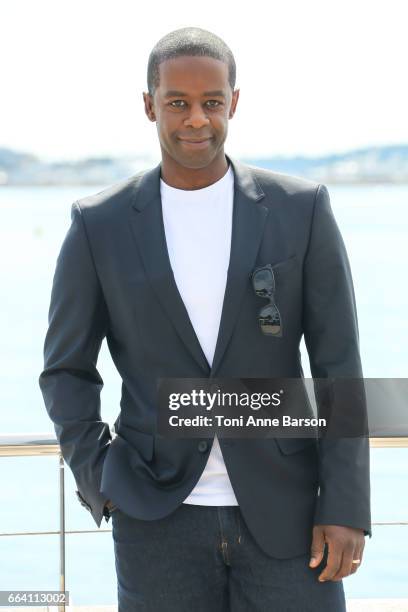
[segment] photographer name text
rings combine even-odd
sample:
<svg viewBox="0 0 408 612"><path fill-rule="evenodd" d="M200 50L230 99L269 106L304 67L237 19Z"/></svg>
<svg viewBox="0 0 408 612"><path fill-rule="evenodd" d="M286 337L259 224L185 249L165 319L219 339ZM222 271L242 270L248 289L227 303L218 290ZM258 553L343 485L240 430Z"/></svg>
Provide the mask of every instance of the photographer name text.
<svg viewBox="0 0 408 612"><path fill-rule="evenodd" d="M238 417L226 417L223 415L215 415L212 417L200 415L192 417L181 417L172 414L169 418L169 425L172 427L207 427L209 428L214 426L231 428L238 427L326 427L326 419L322 418L295 418L288 415L283 415L274 418L266 417L255 417L251 415L244 418L242 415Z"/></svg>

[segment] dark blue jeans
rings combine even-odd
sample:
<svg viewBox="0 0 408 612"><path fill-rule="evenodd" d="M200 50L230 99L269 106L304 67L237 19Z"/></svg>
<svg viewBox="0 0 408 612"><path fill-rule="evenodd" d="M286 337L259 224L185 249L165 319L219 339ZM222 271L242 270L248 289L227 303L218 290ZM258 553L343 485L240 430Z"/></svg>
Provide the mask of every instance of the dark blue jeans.
<svg viewBox="0 0 408 612"><path fill-rule="evenodd" d="M247 527L238 506L205 506L182 504L172 513L161 520L147 521L131 518L118 508L111 513L118 589L118 612L346 612L343 581L319 583L317 579L326 563L327 551L321 564L315 569L308 568L310 554L282 560L269 557L260 549Z"/></svg>

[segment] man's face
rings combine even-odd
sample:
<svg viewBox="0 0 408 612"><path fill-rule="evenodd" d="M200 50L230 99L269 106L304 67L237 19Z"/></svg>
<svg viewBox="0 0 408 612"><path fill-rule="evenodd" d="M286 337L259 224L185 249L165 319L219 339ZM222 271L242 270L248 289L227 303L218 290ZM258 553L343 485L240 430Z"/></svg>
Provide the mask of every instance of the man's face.
<svg viewBox="0 0 408 612"><path fill-rule="evenodd" d="M223 154L223 147L228 131L228 121L234 114L239 95L239 90L232 91L228 81L228 66L224 62L208 57L185 56L163 61L159 67L160 83L152 98L144 92L145 111L149 119L156 122L159 139L163 157L168 156L183 167L190 168L203 168L209 165L220 152Z"/></svg>

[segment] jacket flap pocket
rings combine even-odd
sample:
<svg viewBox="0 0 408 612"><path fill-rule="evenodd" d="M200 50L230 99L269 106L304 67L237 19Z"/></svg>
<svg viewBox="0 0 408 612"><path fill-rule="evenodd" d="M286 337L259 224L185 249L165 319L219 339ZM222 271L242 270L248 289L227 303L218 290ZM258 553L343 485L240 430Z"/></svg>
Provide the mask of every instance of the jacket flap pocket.
<svg viewBox="0 0 408 612"><path fill-rule="evenodd" d="M317 442L316 438L274 438L280 450L284 454L290 454L298 452L312 445L315 445L317 449Z"/></svg>
<svg viewBox="0 0 408 612"><path fill-rule="evenodd" d="M154 439L154 435L140 431L128 425L123 425L122 422L118 431L118 435L128 442L133 447L147 460L149 461L153 458Z"/></svg>

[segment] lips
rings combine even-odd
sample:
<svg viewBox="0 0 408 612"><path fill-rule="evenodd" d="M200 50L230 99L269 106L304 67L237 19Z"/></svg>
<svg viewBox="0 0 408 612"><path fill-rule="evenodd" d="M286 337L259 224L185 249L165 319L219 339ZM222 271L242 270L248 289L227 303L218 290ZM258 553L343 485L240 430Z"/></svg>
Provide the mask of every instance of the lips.
<svg viewBox="0 0 408 612"><path fill-rule="evenodd" d="M209 138L205 138L201 139L179 139L182 140L184 142L194 143L198 143L203 142L207 140L209 140Z"/></svg>
<svg viewBox="0 0 408 612"><path fill-rule="evenodd" d="M180 138L179 140L186 146L192 148L204 148L208 145L211 140L211 136L207 138L201 139L184 139Z"/></svg>

